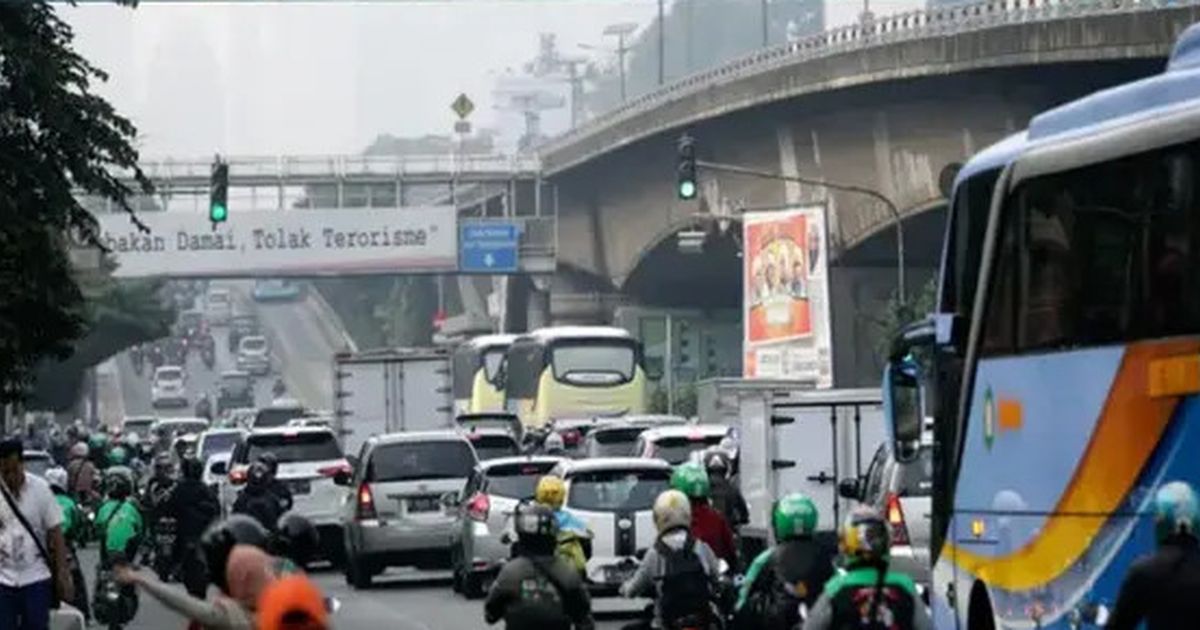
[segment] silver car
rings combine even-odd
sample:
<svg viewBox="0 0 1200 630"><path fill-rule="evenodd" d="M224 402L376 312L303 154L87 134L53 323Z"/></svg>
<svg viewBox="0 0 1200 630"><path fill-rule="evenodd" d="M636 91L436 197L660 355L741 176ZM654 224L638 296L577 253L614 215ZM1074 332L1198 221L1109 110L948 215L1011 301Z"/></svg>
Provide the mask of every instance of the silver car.
<svg viewBox="0 0 1200 630"><path fill-rule="evenodd" d="M505 540L505 532L510 529L509 520L519 501L533 497L538 480L560 462L560 458L545 456L524 456L492 459L481 462L472 473L457 501L460 529L456 536L452 553L455 589L469 598L481 597L510 554L510 542Z"/></svg>
<svg viewBox="0 0 1200 630"><path fill-rule="evenodd" d="M932 477L932 446L922 446L911 460L901 462L895 458L889 444L885 442L876 452L866 473L861 479L846 479L839 484L839 494L876 510L887 519L892 531L892 544L890 566L909 575L916 583L928 585L931 577L930 554L930 536Z"/></svg>
<svg viewBox="0 0 1200 630"><path fill-rule="evenodd" d="M392 434L371 438L363 445L353 475L340 481L349 485L352 491L342 509L347 582L357 589L368 588L373 578L391 566L413 565L422 568L441 568L449 565L451 543L457 532L457 512L451 508L478 462L475 452L468 440L458 431L431 431Z"/></svg>

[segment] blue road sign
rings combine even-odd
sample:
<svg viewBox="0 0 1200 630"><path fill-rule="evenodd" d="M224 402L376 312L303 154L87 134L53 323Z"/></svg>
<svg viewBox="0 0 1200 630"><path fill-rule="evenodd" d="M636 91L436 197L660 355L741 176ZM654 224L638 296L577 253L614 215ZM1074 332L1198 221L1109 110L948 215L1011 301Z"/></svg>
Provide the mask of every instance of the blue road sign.
<svg viewBox="0 0 1200 630"><path fill-rule="evenodd" d="M483 223L460 225L459 254L459 271L466 273L490 273L495 274L518 272L519 264L518 246L520 230L516 224L508 223Z"/></svg>

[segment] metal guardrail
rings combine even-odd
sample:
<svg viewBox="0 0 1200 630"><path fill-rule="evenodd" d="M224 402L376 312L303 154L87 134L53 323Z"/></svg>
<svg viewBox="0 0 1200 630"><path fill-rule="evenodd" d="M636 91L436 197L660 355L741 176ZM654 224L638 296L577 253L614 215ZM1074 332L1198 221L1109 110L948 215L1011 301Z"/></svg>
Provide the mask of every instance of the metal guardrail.
<svg viewBox="0 0 1200 630"><path fill-rule="evenodd" d="M543 154L571 144L617 122L657 108L677 98L698 93L720 84L751 76L779 67L879 45L961 33L1010 24L1043 22L1058 19L1138 12L1200 5L1200 0L982 0L975 3L951 7L925 9L878 17L867 23L858 23L837 28L781 45L763 49L719 66L690 75L658 89L634 98L580 125L542 146Z"/></svg>
<svg viewBox="0 0 1200 630"><path fill-rule="evenodd" d="M230 166L230 179L280 180L305 179L402 178L406 176L456 176L486 174L534 175L540 171L540 162L536 156L483 155L376 156L332 155L328 156L232 156L223 158ZM140 163L142 170L151 180L206 179L210 177L212 158L179 160L166 158L154 160L145 160ZM120 172L119 176L130 177L130 172Z"/></svg>

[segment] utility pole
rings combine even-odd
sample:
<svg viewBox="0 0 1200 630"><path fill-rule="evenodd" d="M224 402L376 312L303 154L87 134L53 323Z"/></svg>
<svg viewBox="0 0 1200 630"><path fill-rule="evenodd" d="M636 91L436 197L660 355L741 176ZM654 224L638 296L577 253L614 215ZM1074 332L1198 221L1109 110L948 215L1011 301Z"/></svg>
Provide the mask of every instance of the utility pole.
<svg viewBox="0 0 1200 630"><path fill-rule="evenodd" d="M761 35L761 46L765 48L769 45L769 0L760 0Z"/></svg>
<svg viewBox="0 0 1200 630"><path fill-rule="evenodd" d="M661 86L664 82L665 72L665 41L664 6L665 0L658 0L657 5L657 46L658 60L657 84Z"/></svg>

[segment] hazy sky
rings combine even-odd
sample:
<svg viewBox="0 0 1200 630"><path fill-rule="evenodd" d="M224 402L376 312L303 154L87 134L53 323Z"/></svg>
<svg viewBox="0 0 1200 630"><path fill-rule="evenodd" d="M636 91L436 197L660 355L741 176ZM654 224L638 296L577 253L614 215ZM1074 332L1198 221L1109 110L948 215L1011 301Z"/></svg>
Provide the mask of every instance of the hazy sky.
<svg viewBox="0 0 1200 630"><path fill-rule="evenodd" d="M603 27L618 22L649 23L657 9L654 0L490 0L327 2L220 3L143 2L134 10L108 4L62 5L59 10L76 28L78 50L112 76L99 90L139 126L143 156L205 157L217 151L228 154L316 154L360 152L377 134L412 135L449 132L454 119L447 105L460 92L467 92L477 103L476 125L487 125L492 117L490 92L497 73L522 64L536 54L539 32L556 32L560 47L569 54L584 54L579 43L604 44ZM829 25L851 22L863 8L861 0L825 0ZM923 0L871 0L871 9L879 14L920 7Z"/></svg>

